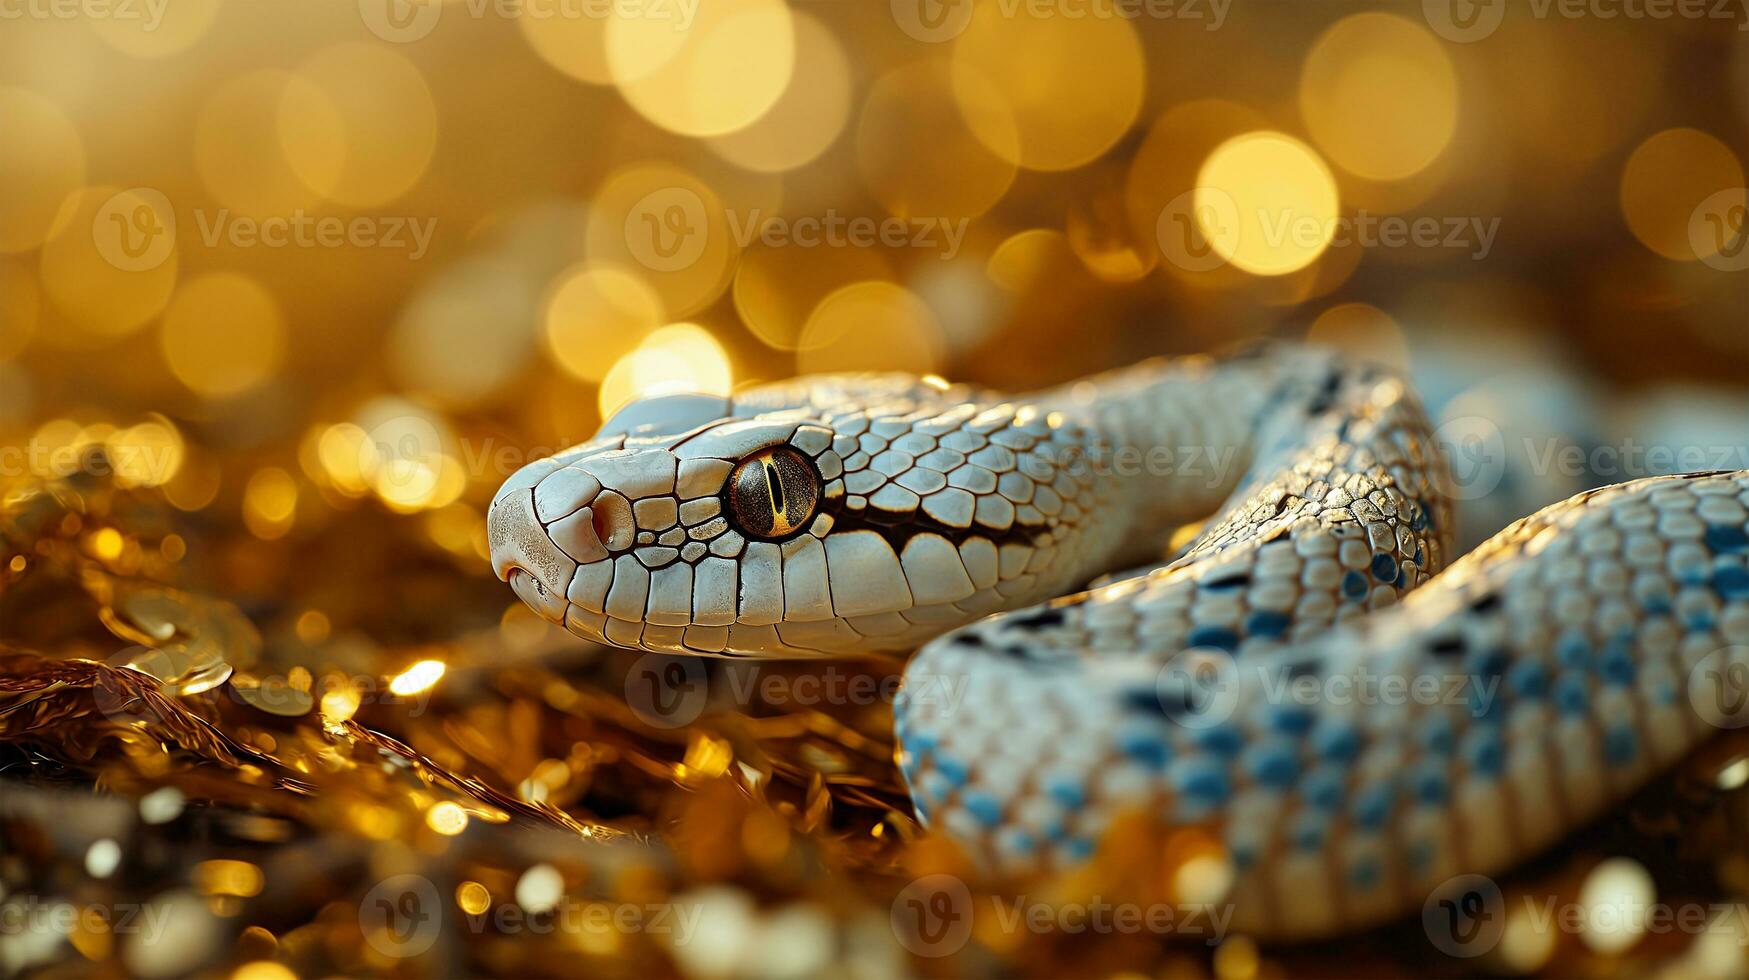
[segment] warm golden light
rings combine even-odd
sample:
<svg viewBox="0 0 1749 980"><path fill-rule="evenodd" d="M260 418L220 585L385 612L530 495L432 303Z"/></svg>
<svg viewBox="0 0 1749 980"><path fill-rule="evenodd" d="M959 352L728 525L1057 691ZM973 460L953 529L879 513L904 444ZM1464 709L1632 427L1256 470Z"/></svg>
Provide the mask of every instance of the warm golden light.
<svg viewBox="0 0 1749 980"><path fill-rule="evenodd" d="M1744 228L1740 213L1735 229L1730 227L1728 208L1720 208L1718 236L1690 235L1699 208L1717 192L1743 188L1745 181L1742 165L1728 146L1710 134L1692 128L1672 128L1656 133L1639 144L1625 163L1620 182L1620 207L1629 229L1647 248L1671 260L1692 261L1732 248L1733 231L1740 236ZM1695 252L1696 241L1708 249L1705 255Z"/></svg>
<svg viewBox="0 0 1749 980"><path fill-rule="evenodd" d="M466 829L469 819L467 812L454 802L442 801L431 807L426 813L426 823L433 831L445 836L456 836Z"/></svg>
<svg viewBox="0 0 1749 980"><path fill-rule="evenodd" d="M88 23L97 36L120 53L131 57L158 59L180 54L192 47L208 33L224 4L224 0L180 0L156 9L157 13L144 16L106 16L91 17Z"/></svg>
<svg viewBox="0 0 1749 980"><path fill-rule="evenodd" d="M654 16L617 16L608 20L605 37L608 68L628 104L658 126L689 136L710 136L736 131L756 121L774 105L789 83L795 62L795 33L787 5L781 0L718 0L695 7L695 16L686 21Z"/></svg>
<svg viewBox="0 0 1749 980"><path fill-rule="evenodd" d="M1026 168L1055 171L1074 168L1100 155L1130 127L1141 105L1146 72L1141 44L1129 19L1115 16L1035 16L1024 6L1012 13L1004 4L977 5L966 30L954 43L954 95L965 107L965 120L989 151ZM1012 115L990 111L992 90L1005 100Z"/></svg>
<svg viewBox="0 0 1749 980"><path fill-rule="evenodd" d="M49 237L64 199L83 183L85 171L85 152L78 132L64 112L52 101L28 89L0 85L0 131L8 135L0 144L0 172L7 180L6 194L0 196L0 254L33 249Z"/></svg>
<svg viewBox="0 0 1749 980"><path fill-rule="evenodd" d="M1239 136L1217 147L1202 166L1194 196L1195 217L1210 245L1231 264L1256 275L1281 275L1301 269L1316 260L1333 239L1339 214L1337 189L1332 174L1316 152L1298 140L1281 133L1262 131Z"/></svg>
<svg viewBox="0 0 1749 980"><path fill-rule="evenodd" d="M1583 911L1584 929L1580 937L1589 948L1604 953L1621 953L1635 945L1647 929L1652 904L1657 896L1653 878L1642 865L1630 858L1612 858L1599 864L1586 876L1577 899Z"/></svg>
<svg viewBox="0 0 1749 980"><path fill-rule="evenodd" d="M415 663L391 679L389 686L391 693L404 697L419 693L430 689L441 679L446 670L446 666L442 661L426 659Z"/></svg>
<svg viewBox="0 0 1749 980"><path fill-rule="evenodd" d="M281 95L278 117L280 136L292 168L303 182L334 201L358 207L380 206L401 196L421 178L430 162L437 139L437 115L430 90L421 72L406 57L383 47L347 41L318 51L297 66L297 75L302 84L288 84Z"/></svg>
<svg viewBox="0 0 1749 980"><path fill-rule="evenodd" d="M1452 140L1458 120L1459 100L1456 72L1438 40L1420 24L1393 14L1369 12L1346 17L1325 31L1307 55L1301 74L1300 107L1314 141L1341 168L1371 180L1399 180L1421 171L1443 152Z"/></svg>
<svg viewBox="0 0 1749 980"><path fill-rule="evenodd" d="M278 69L259 69L228 79L206 96L194 124L194 161L204 187L219 203L243 215L259 219L290 214L301 208L313 208L321 198L294 170L282 139L280 107L286 100L319 113L323 93L304 77ZM340 154L337 147L330 146L316 152ZM324 119L324 124L338 128L338 118ZM288 91L297 88L299 93L288 97ZM335 138L332 130L324 138Z"/></svg>
<svg viewBox="0 0 1749 980"><path fill-rule="evenodd" d="M725 351L710 333L697 325L682 323L663 327L651 333L639 346L616 361L601 383L598 399L602 417L607 417L626 403L636 398L678 392L728 394L732 383L732 374Z"/></svg>
<svg viewBox="0 0 1749 980"><path fill-rule="evenodd" d="M280 365L285 346L283 317L277 300L257 281L236 273L209 273L186 281L177 290L163 316L160 337L162 351L171 370L182 383L198 394L221 399L249 390L271 377Z"/></svg>
<svg viewBox="0 0 1749 980"><path fill-rule="evenodd" d="M176 282L179 265L176 242L177 213L167 196L150 188L126 189L109 186L83 189L67 199L54 236L42 245L40 273L44 292L54 307L94 340L110 339L133 332L158 315L168 302Z"/></svg>
<svg viewBox="0 0 1749 980"><path fill-rule="evenodd" d="M296 482L285 470L275 467L268 467L257 471L250 479L245 489L243 517L251 532L266 541L281 537L291 529L299 496Z"/></svg>
<svg viewBox="0 0 1749 980"><path fill-rule="evenodd" d="M1390 315L1374 306L1364 303L1346 303L1333 306L1321 313L1307 330L1307 341L1344 351L1358 358L1380 364L1406 375L1411 366L1409 348L1401 327Z"/></svg>
<svg viewBox="0 0 1749 980"><path fill-rule="evenodd" d="M890 213L901 216L972 217L986 212L1007 190L1014 179L1021 143L1012 110L995 86L968 68L955 72L936 62L919 62L890 72L875 81L862 107L856 142L857 161L868 189Z"/></svg>
<svg viewBox="0 0 1749 980"><path fill-rule="evenodd" d="M938 370L943 356L941 327L931 309L910 291L890 282L870 281L845 286L824 298L814 309L803 329L797 361L801 371L821 373L850 370L898 370L921 374Z"/></svg>
<svg viewBox="0 0 1749 980"><path fill-rule="evenodd" d="M819 157L843 132L850 112L851 67L834 33L812 16L798 13L792 15L795 38L795 66L786 88L771 108L747 127L708 138L707 145L721 157L741 167L762 172L782 172L800 167Z"/></svg>
<svg viewBox="0 0 1749 980"><path fill-rule="evenodd" d="M568 373L583 380L601 382L616 361L635 348L663 322L662 300L633 270L608 265L580 265L561 274L546 299L543 321L546 349L555 362Z"/></svg>

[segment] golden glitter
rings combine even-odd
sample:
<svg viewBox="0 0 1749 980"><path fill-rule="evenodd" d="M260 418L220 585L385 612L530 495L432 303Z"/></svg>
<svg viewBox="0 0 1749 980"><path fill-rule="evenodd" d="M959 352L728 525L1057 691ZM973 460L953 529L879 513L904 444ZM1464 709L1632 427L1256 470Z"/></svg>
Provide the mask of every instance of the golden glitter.
<svg viewBox="0 0 1749 980"><path fill-rule="evenodd" d="M235 860L208 860L198 863L193 870L193 880L197 889L206 895L226 895L250 897L260 893L265 881L260 868L251 863Z"/></svg>
<svg viewBox="0 0 1749 980"><path fill-rule="evenodd" d="M440 834L447 836L453 836L461 833L467 828L469 814L458 805L449 801L441 801L426 812L425 821L428 827Z"/></svg>
<svg viewBox="0 0 1749 980"><path fill-rule="evenodd" d="M415 663L391 679L389 686L391 693L404 697L428 690L440 680L446 671L446 665L440 660L422 660Z"/></svg>
<svg viewBox="0 0 1749 980"><path fill-rule="evenodd" d="M491 894L487 887L476 881L468 880L456 885L455 896L456 904L465 913L471 915L482 915L491 907Z"/></svg>
<svg viewBox="0 0 1749 980"><path fill-rule="evenodd" d="M292 527L299 496L297 486L290 474L277 467L267 467L255 472L246 486L244 498L244 518L252 533L266 541L283 536Z"/></svg>
<svg viewBox="0 0 1749 980"><path fill-rule="evenodd" d="M270 961L254 961L240 966L232 973L231 980L298 980L296 973L284 965Z"/></svg>

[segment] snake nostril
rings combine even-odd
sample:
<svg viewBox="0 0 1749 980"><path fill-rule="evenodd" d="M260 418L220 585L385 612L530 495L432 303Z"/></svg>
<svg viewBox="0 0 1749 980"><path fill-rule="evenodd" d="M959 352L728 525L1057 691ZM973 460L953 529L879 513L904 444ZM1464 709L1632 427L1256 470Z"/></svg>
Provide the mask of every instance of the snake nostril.
<svg viewBox="0 0 1749 980"><path fill-rule="evenodd" d="M594 530L601 543L611 551L622 551L631 547L634 542L636 530L631 506L624 496L612 491L605 491L598 496L592 504Z"/></svg>

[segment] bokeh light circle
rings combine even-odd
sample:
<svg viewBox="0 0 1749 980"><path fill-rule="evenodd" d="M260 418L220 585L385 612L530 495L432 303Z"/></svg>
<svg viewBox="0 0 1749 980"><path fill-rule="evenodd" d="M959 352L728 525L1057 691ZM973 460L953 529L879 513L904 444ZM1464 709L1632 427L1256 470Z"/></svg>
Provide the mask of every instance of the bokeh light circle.
<svg viewBox="0 0 1749 980"><path fill-rule="evenodd" d="M608 18L601 16L578 16L583 8L570 0L526 0L516 21L526 42L540 58L557 70L579 81L601 85L610 84L614 77L608 66L606 40ZM400 0L383 0L392 4Z"/></svg>
<svg viewBox="0 0 1749 980"><path fill-rule="evenodd" d="M402 55L379 46L347 41L322 49L300 64L296 73L306 84L286 86L277 112L280 136L289 164L303 182L329 199L354 207L380 206L404 194L424 175L436 146L438 119L431 92L420 71Z"/></svg>
<svg viewBox="0 0 1749 980"><path fill-rule="evenodd" d="M586 264L571 268L557 278L544 303L542 335L549 355L568 374L587 381L601 382L616 362L639 346L663 321L664 315L661 299L640 276L627 269L608 265Z"/></svg>
<svg viewBox="0 0 1749 980"><path fill-rule="evenodd" d="M890 71L875 82L864 103L857 132L857 160L865 183L888 212L899 216L974 217L985 212L1007 192L1015 177L1021 146L1013 115L999 90L966 67L951 72L941 62L916 63Z"/></svg>
<svg viewBox="0 0 1749 980"><path fill-rule="evenodd" d="M1118 16L1036 16L994 3L977 6L967 30L957 38L953 48L955 97L965 105L965 117L973 132L994 153L1029 169L1056 171L1074 168L1102 154L1131 126L1142 102L1146 72L1141 44L1129 19ZM1009 115L987 110L991 85L1007 100Z"/></svg>
<svg viewBox="0 0 1749 980"><path fill-rule="evenodd" d="M40 275L44 292L54 307L91 339L106 339L130 333L158 315L168 302L177 280L178 258L175 246L175 214L162 194L145 188L124 190L112 187L85 188L69 198L56 235L42 245Z"/></svg>
<svg viewBox="0 0 1749 980"><path fill-rule="evenodd" d="M466 258L426 282L408 303L392 329L388 347L391 366L406 387L435 403L458 406L474 404L505 388L526 365L533 350L539 286L523 266L496 256L486 255Z"/></svg>
<svg viewBox="0 0 1749 980"><path fill-rule="evenodd" d="M1704 199L1692 214L1689 223L1689 246L1702 262L1721 271L1736 272L1749 269L1749 191L1741 186L1718 191Z"/></svg>
<svg viewBox="0 0 1749 980"><path fill-rule="evenodd" d="M84 147L75 126L54 102L29 90L12 86L0 86L0 145L0 184L6 191L0 198L0 253L22 252L36 247L50 237L63 202L83 183L86 164Z"/></svg>
<svg viewBox="0 0 1749 980"><path fill-rule="evenodd" d="M636 270L660 297L668 316L685 316L708 305L727 288L739 247L730 219L751 220L739 211L731 214L714 190L690 172L666 163L640 163L616 171L597 189L588 218L587 247L591 259Z"/></svg>
<svg viewBox="0 0 1749 980"><path fill-rule="evenodd" d="M894 283L879 281L853 283L828 295L814 308L803 330L796 362L801 373L822 373L840 371L902 371L920 374L937 372L943 357L942 330L929 306L913 293Z"/></svg>
<svg viewBox="0 0 1749 980"><path fill-rule="evenodd" d="M733 381L731 367L723 347L708 331L694 324L678 323L662 327L654 331L637 347L615 361L603 380L597 397L601 416L606 419L630 400L648 396L684 392L728 395Z"/></svg>
<svg viewBox="0 0 1749 980"><path fill-rule="evenodd" d="M750 170L769 173L791 170L814 160L841 135L849 116L851 92L851 66L834 34L814 17L797 13L793 18L796 42L794 72L780 98L758 120L739 130L711 137L706 144L723 159Z"/></svg>
<svg viewBox="0 0 1749 980"><path fill-rule="evenodd" d="M1327 29L1314 44L1303 65L1299 90L1301 110L1313 140L1338 166L1361 177L1379 181L1400 180L1424 170L1448 147L1457 127L1459 100L1456 72L1439 41L1422 26L1393 14L1370 12L1348 16Z"/></svg>
<svg viewBox="0 0 1749 980"><path fill-rule="evenodd" d="M828 293L857 281L890 277L890 266L879 250L856 248L765 248L748 249L736 271L733 287L734 306L751 332L767 345L778 350L793 350L801 346L803 330L813 309Z"/></svg>
<svg viewBox="0 0 1749 980"><path fill-rule="evenodd" d="M243 215L259 218L284 215L317 204L321 199L294 171L283 144L279 111L288 89L298 87L304 90L292 100L320 113L328 107L320 91L300 76L276 69L261 69L227 79L207 95L195 120L194 161L204 187L218 203ZM339 131L338 114L329 115L316 140L327 139ZM337 156L342 150L331 148Z"/></svg>
<svg viewBox="0 0 1749 980"><path fill-rule="evenodd" d="M1701 257L1691 241L1690 224L1701 205L1717 192L1745 186L1743 167L1728 146L1712 135L1692 128L1671 128L1652 135L1639 144L1625 163L1620 184L1620 206L1629 229L1648 248L1665 258L1689 262Z"/></svg>
<svg viewBox="0 0 1749 980"><path fill-rule="evenodd" d="M95 34L107 44L123 54L141 58L163 58L183 53L204 37L210 30L223 4L223 0L175 0L171 2L145 3L115 3L109 6L109 16L91 16L87 22Z"/></svg>
<svg viewBox="0 0 1749 980"><path fill-rule="evenodd" d="M1354 302L1335 305L1321 313L1307 330L1307 342L1341 351L1356 359L1385 366L1406 377L1411 367L1410 350L1401 326L1387 312L1367 303Z"/></svg>
<svg viewBox="0 0 1749 980"><path fill-rule="evenodd" d="M690 19L682 16L683 5L651 5L634 16L614 16L606 26L607 66L626 101L645 118L670 131L691 136L709 136L735 131L751 124L769 110L789 85L796 58L796 33L784 0L714 0L693 7ZM671 11L673 17L652 16L656 9Z"/></svg>
<svg viewBox="0 0 1749 980"><path fill-rule="evenodd" d="M192 391L211 398L224 398L249 390L273 375L281 365L286 343L284 317L275 296L255 280L234 272L215 272L192 277L178 288L164 313L160 329L160 348L174 376Z"/></svg>
<svg viewBox="0 0 1749 980"><path fill-rule="evenodd" d="M1337 226L1339 201L1334 177L1318 153L1300 141L1279 132L1261 131L1239 136L1217 147L1204 163L1197 180L1195 215L1210 245L1236 267L1257 275L1282 275L1308 266L1328 247ZM1237 232L1232 232L1210 222L1212 217L1237 212ZM1221 199L1231 198L1230 210Z"/></svg>

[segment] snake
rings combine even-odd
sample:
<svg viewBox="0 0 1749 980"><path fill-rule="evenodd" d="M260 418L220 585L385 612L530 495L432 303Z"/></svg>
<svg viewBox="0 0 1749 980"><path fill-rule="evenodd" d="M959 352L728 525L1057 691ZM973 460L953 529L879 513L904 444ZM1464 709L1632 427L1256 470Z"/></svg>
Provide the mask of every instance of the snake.
<svg viewBox="0 0 1749 980"><path fill-rule="evenodd" d="M1116 821L1138 812L1167 830L1199 827L1220 844L1234 925L1264 939L1310 939L1360 930L1410 913L1453 876L1505 872L1589 822L1722 729L1749 719L1749 470L1656 476L1589 491L1520 519L1462 557L1453 555L1455 483L1427 414L1404 379L1364 359L1286 339L1221 354L1154 359L1027 395L892 373L826 375L755 385L726 396L668 392L630 402L589 441L520 468L499 488L486 518L493 569L535 613L585 639L628 649L708 657L807 658L912 651L893 710L897 763L921 821L997 875L1051 874L1086 865Z"/></svg>

